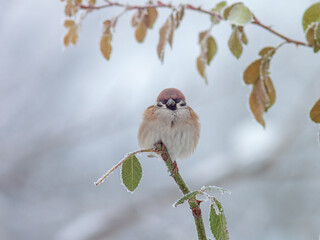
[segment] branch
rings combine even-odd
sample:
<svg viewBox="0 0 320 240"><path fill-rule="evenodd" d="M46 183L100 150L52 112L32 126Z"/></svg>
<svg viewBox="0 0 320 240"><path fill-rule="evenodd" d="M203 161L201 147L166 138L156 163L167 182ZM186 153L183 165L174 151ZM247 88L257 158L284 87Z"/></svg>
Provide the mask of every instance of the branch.
<svg viewBox="0 0 320 240"><path fill-rule="evenodd" d="M267 26L263 24L257 19L255 15L253 15L253 21L251 23L259 26L263 28L277 36L283 39L288 43L293 43L298 46L299 45L308 47L312 47L311 46L304 42L299 41L291 39L285 36L284 35L277 32L270 27Z"/></svg>
<svg viewBox="0 0 320 240"><path fill-rule="evenodd" d="M87 5L79 5L80 9L91 11L94 10L99 10L101 9L115 6L125 8L125 10L132 10L137 9L141 10L151 8L162 8L177 9L177 7L172 5L173 4L167 4L163 3L160 1L157 2L157 4L152 4L143 6L124 4L116 2L107 1L108 3L104 5L97 6ZM302 45L300 46L313 47L308 44L304 42L298 41L290 38L274 30L270 27L262 23L257 19L255 15L252 14L254 20L250 23L257 25L266 30L279 37L283 39L288 43L292 43L296 45L297 46ZM195 11L213 16L217 18L217 20L221 20L224 19L222 15L216 12L208 10L203 9L200 7L196 7L190 4L184 4L186 5L181 4L180 6L182 6L186 9Z"/></svg>
<svg viewBox="0 0 320 240"><path fill-rule="evenodd" d="M165 163L168 169L168 170L181 191L184 195L185 195L191 192L181 176L178 169L176 162L172 160L164 144L156 144L156 146L157 150L162 152L161 156ZM207 240L207 239L204 226L200 207L200 204L195 197L191 198L188 202L193 215L196 226L197 231L199 240Z"/></svg>

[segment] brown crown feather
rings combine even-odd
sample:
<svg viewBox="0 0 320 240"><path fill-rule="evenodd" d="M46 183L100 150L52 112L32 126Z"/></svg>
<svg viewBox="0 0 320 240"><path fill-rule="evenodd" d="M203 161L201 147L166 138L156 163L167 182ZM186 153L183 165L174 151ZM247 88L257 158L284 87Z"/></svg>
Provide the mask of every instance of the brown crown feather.
<svg viewBox="0 0 320 240"><path fill-rule="evenodd" d="M184 101L185 101L185 97L181 91L175 88L168 88L166 89L165 89L161 92L160 93L157 99L157 102L170 99L180 99Z"/></svg>

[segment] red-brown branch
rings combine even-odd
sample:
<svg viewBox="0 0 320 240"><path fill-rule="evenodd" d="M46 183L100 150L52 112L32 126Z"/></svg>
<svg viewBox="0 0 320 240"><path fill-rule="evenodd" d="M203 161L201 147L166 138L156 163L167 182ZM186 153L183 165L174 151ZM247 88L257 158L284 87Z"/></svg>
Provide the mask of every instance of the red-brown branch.
<svg viewBox="0 0 320 240"><path fill-rule="evenodd" d="M79 5L80 9L87 10L97 10L110 7L114 7L115 6L124 8L127 10L141 9L140 10L151 8L162 8L177 9L177 7L172 5L173 4L166 4L160 1L159 1L155 4L151 4L143 6L133 5L124 4L116 2L107 1L107 4L98 6L84 5ZM262 23L253 15L253 21L250 23L257 25L266 30L279 37L283 39L288 43L292 43L296 45L297 46L301 45L299 46L313 47L308 44L304 42L295 40L288 37L274 30L270 27ZM186 9L199 12L210 15L215 17L219 20L223 20L223 16L219 13L203 9L200 7L196 7L190 4L186 4L184 5L180 5L185 7L185 9Z"/></svg>

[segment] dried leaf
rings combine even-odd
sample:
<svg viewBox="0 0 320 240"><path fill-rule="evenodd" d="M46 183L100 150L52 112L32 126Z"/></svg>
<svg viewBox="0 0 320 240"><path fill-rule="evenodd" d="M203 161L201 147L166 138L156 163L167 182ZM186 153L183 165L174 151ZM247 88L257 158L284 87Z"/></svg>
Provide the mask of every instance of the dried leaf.
<svg viewBox="0 0 320 240"><path fill-rule="evenodd" d="M135 32L135 36L136 40L140 43L143 42L144 39L146 35L147 30L147 26L146 26L144 21L142 20L141 20L136 28Z"/></svg>
<svg viewBox="0 0 320 240"><path fill-rule="evenodd" d="M260 69L262 61L262 59L257 59L259 60L256 60L249 65L244 72L243 77L245 83L248 84L252 84L256 83L260 76Z"/></svg>
<svg viewBox="0 0 320 240"><path fill-rule="evenodd" d="M263 49L259 51L259 55L262 57L272 57L275 52L276 49L273 47L267 47L263 48Z"/></svg>
<svg viewBox="0 0 320 240"><path fill-rule="evenodd" d="M276 94L274 86L272 81L270 77L267 77L264 82L264 84L269 100L269 102L267 106L266 107L265 111L267 111L275 102L276 98Z"/></svg>
<svg viewBox="0 0 320 240"><path fill-rule="evenodd" d="M199 35L199 43L200 45L206 35L210 34L209 33L208 31L202 31L204 32L200 32Z"/></svg>
<svg viewBox="0 0 320 240"><path fill-rule="evenodd" d="M320 22L320 2L317 2L309 7L305 12L303 16L302 25L303 23L303 30L306 31L310 26L312 24L316 22Z"/></svg>
<svg viewBox="0 0 320 240"><path fill-rule="evenodd" d="M265 89L265 87L262 78L259 78L255 85L254 83L253 89L250 95L249 100L250 107L253 114L257 121L264 127L265 127L265 122L263 118L263 114L269 104L269 98Z"/></svg>
<svg viewBox="0 0 320 240"><path fill-rule="evenodd" d="M69 28L73 27L75 24L76 23L72 20L65 20L64 25L64 27Z"/></svg>
<svg viewBox="0 0 320 240"><path fill-rule="evenodd" d="M319 99L312 108L310 112L310 116L311 120L315 122L316 123L320 123L320 99Z"/></svg>
<svg viewBox="0 0 320 240"><path fill-rule="evenodd" d="M110 57L112 49L111 43L112 39L112 34L110 33L111 34L102 35L100 42L100 49L104 57L108 60L110 59Z"/></svg>
<svg viewBox="0 0 320 240"><path fill-rule="evenodd" d="M251 19L252 19L252 15L250 11L245 5L241 4L238 4L231 8L231 9L228 16L228 19L231 24L242 25L242 26L247 24L250 23Z"/></svg>
<svg viewBox="0 0 320 240"><path fill-rule="evenodd" d="M243 49L239 34L238 28L236 27L234 27L232 33L228 42L229 48L233 55L238 59L239 59L242 53Z"/></svg>
<svg viewBox="0 0 320 240"><path fill-rule="evenodd" d="M176 16L175 20L176 24L176 28L178 28L182 19L184 15L184 13L185 7L182 5L181 5L179 10L176 12Z"/></svg>
<svg viewBox="0 0 320 240"><path fill-rule="evenodd" d="M206 63L206 59L201 56L200 55L197 59L197 67L198 71L203 78L205 79L205 83L208 84L208 82L205 71Z"/></svg>
<svg viewBox="0 0 320 240"><path fill-rule="evenodd" d="M140 21L141 11L137 10L139 11L134 12L133 17L132 15L131 23L132 27L136 27L138 25Z"/></svg>
<svg viewBox="0 0 320 240"><path fill-rule="evenodd" d="M209 65L211 61L215 55L217 51L217 45L215 39L211 36L210 35L207 39L207 64Z"/></svg>
<svg viewBox="0 0 320 240"><path fill-rule="evenodd" d="M169 35L168 40L170 47L172 47L174 32L176 26L175 25L175 20L172 14L170 16L170 25L171 23L170 31Z"/></svg>
<svg viewBox="0 0 320 240"><path fill-rule="evenodd" d="M170 18L169 18L162 27L161 27L159 32L160 34L159 42L157 46L157 53L160 60L163 61L164 57L164 50L165 46L168 41L169 34L171 29L169 28L171 27Z"/></svg>
<svg viewBox="0 0 320 240"><path fill-rule="evenodd" d="M147 10L147 14L144 15L144 21L146 26L151 29L153 26L158 16L158 14L157 9L153 7L154 8L148 8Z"/></svg>

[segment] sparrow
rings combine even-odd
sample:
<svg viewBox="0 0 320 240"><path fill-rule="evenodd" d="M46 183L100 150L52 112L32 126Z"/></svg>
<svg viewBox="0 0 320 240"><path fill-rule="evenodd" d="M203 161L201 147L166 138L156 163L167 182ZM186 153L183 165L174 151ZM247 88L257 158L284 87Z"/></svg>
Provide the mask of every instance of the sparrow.
<svg viewBox="0 0 320 240"><path fill-rule="evenodd" d="M197 146L200 134L200 125L198 115L194 112L192 108L187 105L185 97L181 91L175 88L167 88L162 91L157 98L155 104L147 108L144 112L142 121L138 133L139 146L144 149L154 148L154 145L158 143L163 143L166 147L170 156L174 161L177 159L183 159L191 155Z"/></svg>

